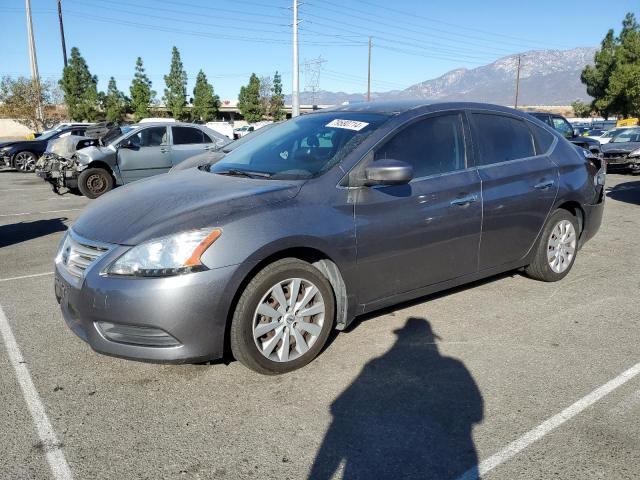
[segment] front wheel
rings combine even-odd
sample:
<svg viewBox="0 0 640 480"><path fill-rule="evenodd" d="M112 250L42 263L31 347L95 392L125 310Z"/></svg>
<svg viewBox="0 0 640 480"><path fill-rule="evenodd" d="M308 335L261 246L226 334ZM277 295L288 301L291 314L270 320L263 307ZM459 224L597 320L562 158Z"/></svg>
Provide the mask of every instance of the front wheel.
<svg viewBox="0 0 640 480"><path fill-rule="evenodd" d="M78 188L83 195L90 199L94 199L113 189L113 177L105 170L101 168L88 168L80 173L78 180Z"/></svg>
<svg viewBox="0 0 640 480"><path fill-rule="evenodd" d="M230 333L231 350L235 358L252 370L265 374L285 373L302 367L315 358L324 346L335 320L335 300L331 285L321 272L307 262L292 258L288 258L270 264L257 274L245 288L239 300L233 316Z"/></svg>
<svg viewBox="0 0 640 480"><path fill-rule="evenodd" d="M35 167L37 160L37 156L33 152L27 151L22 151L15 154L14 159L14 168L21 172L26 173L35 171Z"/></svg>
<svg viewBox="0 0 640 480"><path fill-rule="evenodd" d="M525 268L525 272L532 278L543 281L552 282L560 280L568 274L574 264L578 245L578 226L576 217L566 210L559 209L550 216L545 226L537 246L533 261Z"/></svg>

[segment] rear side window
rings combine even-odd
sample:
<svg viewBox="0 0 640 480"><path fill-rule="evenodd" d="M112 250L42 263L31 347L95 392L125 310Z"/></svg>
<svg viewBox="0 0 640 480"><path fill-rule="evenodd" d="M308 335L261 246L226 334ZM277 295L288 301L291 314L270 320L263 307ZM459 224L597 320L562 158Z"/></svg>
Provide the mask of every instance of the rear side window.
<svg viewBox="0 0 640 480"><path fill-rule="evenodd" d="M427 118L411 125L401 131L376 151L374 160L389 159L401 160L413 166L414 172L414 178L418 178L437 174L460 170L466 168L465 143L463 129L462 116L456 113Z"/></svg>
<svg viewBox="0 0 640 480"><path fill-rule="evenodd" d="M535 156L534 142L531 132L524 121L517 119L500 115L476 113L472 115L474 124L475 140L478 146L478 165L486 165Z"/></svg>
<svg viewBox="0 0 640 480"><path fill-rule="evenodd" d="M191 144L212 143L210 142L205 142L204 135L201 130L195 128L185 127L172 127L173 137L173 145Z"/></svg>
<svg viewBox="0 0 640 480"><path fill-rule="evenodd" d="M539 125L529 124L529 126L533 134L536 146L536 152L539 154L543 154L547 152L551 146L555 137L553 134L538 126Z"/></svg>

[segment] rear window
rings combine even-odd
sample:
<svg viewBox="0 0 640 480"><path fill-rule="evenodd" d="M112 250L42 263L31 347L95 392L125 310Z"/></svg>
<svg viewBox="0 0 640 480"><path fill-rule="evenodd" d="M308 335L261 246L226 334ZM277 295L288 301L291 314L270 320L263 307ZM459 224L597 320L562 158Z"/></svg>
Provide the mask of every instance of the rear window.
<svg viewBox="0 0 640 480"><path fill-rule="evenodd" d="M173 135L173 145L192 144L211 143L210 139L205 140L204 135L201 130L195 128L185 127L172 127Z"/></svg>
<svg viewBox="0 0 640 480"><path fill-rule="evenodd" d="M488 114L477 113L472 114L479 157L478 165L486 165L535 156L534 142L531 132L524 121L517 119L496 114Z"/></svg>
<svg viewBox="0 0 640 480"><path fill-rule="evenodd" d="M541 127L533 124L528 124L533 134L535 142L536 148L536 152L539 154L543 154L547 152L551 146L555 137L554 135Z"/></svg>

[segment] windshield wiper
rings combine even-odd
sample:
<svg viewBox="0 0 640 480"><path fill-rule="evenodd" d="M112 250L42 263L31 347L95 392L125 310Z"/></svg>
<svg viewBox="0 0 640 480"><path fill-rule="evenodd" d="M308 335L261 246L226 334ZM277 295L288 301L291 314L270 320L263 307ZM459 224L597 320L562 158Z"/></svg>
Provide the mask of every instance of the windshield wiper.
<svg viewBox="0 0 640 480"><path fill-rule="evenodd" d="M271 173L255 171L251 171L236 169L227 169L225 170L217 171L213 173L223 175L238 176L242 176L250 178L269 178L273 175Z"/></svg>

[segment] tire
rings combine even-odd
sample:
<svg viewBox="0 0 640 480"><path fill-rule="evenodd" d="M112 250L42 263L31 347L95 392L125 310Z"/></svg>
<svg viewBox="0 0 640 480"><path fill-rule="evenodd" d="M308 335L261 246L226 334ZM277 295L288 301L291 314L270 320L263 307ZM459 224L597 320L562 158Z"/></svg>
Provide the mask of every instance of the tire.
<svg viewBox="0 0 640 480"><path fill-rule="evenodd" d="M110 173L104 169L100 168L88 168L80 173L78 180L78 188L83 195L90 199L94 199L113 189L114 181Z"/></svg>
<svg viewBox="0 0 640 480"><path fill-rule="evenodd" d="M559 281L567 275L573 266L578 250L579 227L576 217L566 210L558 209L550 216L544 228L537 246L533 260L525 269L526 274L533 279L548 282Z"/></svg>
<svg viewBox="0 0 640 480"><path fill-rule="evenodd" d="M230 340L231 350L235 358L248 368L262 374L280 374L295 370L307 364L317 356L325 344L335 321L335 300L334 293L330 284L323 274L310 264L295 258L287 258L275 262L267 266L252 279L241 294L234 312L230 329ZM294 281L300 281L298 289L297 301L291 302L291 292L296 289ZM308 316L294 315L296 305L298 312L319 312L323 306L323 313L314 313ZM254 340L254 332L259 335L260 331L265 332ZM277 301L277 297L282 298L284 305ZM282 287L276 294L277 286ZM274 315L264 315L265 311Z"/></svg>
<svg viewBox="0 0 640 480"><path fill-rule="evenodd" d="M13 156L13 167L20 172L25 173L29 173L35 171L35 165L38 159L36 155L32 152L28 151L20 151Z"/></svg>

